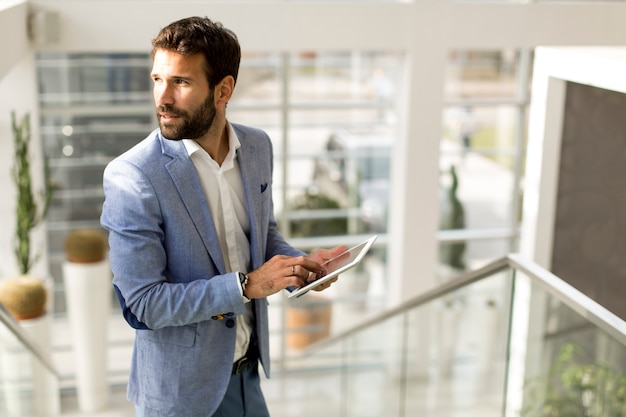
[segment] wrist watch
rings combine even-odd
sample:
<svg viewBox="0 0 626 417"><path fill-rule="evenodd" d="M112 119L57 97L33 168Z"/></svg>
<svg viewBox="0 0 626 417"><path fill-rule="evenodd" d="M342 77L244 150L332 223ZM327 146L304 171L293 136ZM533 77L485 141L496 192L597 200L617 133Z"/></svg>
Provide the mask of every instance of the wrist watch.
<svg viewBox="0 0 626 417"><path fill-rule="evenodd" d="M246 289L246 285L248 284L249 279L247 275L241 272L238 273L238 274L241 287L242 291L242 296L243 296L245 300L249 301L249 299L245 294Z"/></svg>

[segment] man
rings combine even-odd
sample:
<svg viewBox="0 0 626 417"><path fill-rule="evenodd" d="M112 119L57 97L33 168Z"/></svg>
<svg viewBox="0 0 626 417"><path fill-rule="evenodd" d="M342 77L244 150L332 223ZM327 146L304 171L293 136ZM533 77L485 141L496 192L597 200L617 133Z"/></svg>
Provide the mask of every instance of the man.
<svg viewBox="0 0 626 417"><path fill-rule="evenodd" d="M105 202L100 222L109 232L110 255L115 287L126 321L137 329L127 396L136 405L139 416L207 417L212 416L269 416L260 387L257 360L269 376L267 296L287 288L300 287L323 272L320 264L343 251L345 247L316 251L307 256L287 244L277 230L272 201L272 151L270 139L260 130L227 122L225 112L235 87L240 61L240 48L235 34L209 19L195 17L177 21L162 29L152 42L154 97L160 127L140 143L110 163L104 173Z"/></svg>

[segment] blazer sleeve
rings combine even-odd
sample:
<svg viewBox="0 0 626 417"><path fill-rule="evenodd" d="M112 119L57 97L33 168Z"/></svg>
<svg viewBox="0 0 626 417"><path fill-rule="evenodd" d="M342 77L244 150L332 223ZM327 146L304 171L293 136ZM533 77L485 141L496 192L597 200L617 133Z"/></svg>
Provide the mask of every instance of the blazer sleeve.
<svg viewBox="0 0 626 417"><path fill-rule="evenodd" d="M131 161L118 158L109 164L105 170L103 179L105 198L100 224L109 232L110 256L114 287L126 320L132 327L140 329L154 329L172 326L180 326L198 322L223 314L242 314L244 310L236 278L233 273L219 275L202 249L193 251L184 242L193 241L194 231L187 213L179 212L170 200L175 200L171 194L167 197L153 185L154 175L147 174L142 168ZM188 276L172 269L172 264L181 265ZM166 209L162 206L166 201L169 205Z"/></svg>

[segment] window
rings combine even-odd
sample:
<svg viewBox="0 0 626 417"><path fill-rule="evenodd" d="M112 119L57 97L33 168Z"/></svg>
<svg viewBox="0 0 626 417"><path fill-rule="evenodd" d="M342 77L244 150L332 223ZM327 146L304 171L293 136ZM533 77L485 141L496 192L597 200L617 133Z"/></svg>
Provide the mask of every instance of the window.
<svg viewBox="0 0 626 417"><path fill-rule="evenodd" d="M389 176L391 148L396 134L395 91L400 75L402 56L395 53L368 51L333 52L306 51L292 54L244 53L234 96L228 107L229 120L259 127L267 131L274 144L274 194L275 210L281 231L303 250L362 240L355 234L386 233L387 196L385 192ZM56 290L55 308L58 315L65 313L62 272L64 238L69 231L79 228L100 228L99 219L104 198L101 181L103 169L109 161L137 143L156 127L149 74L151 64L149 54L41 54L38 58L43 145L50 164L56 191L48 219L49 257ZM338 314L363 314L364 309L380 306L384 291L383 277L385 248L380 245L369 260L378 274L363 277L363 272L356 271L326 293L323 301L313 303L315 308L330 307ZM282 295L275 295L271 303L272 334L285 340L286 336L283 317L291 311ZM309 330L289 330L293 336ZM350 322L345 321L334 326L332 331ZM286 350L274 349L277 354L287 354ZM375 282L375 291L368 284ZM113 306L118 303L112 294Z"/></svg>
<svg viewBox="0 0 626 417"><path fill-rule="evenodd" d="M440 252L442 264L455 270L474 269L488 261L515 250L521 203L521 181L526 132L531 60L530 52L507 49L503 50L456 50L450 52L446 77L445 92L446 101L442 117L442 132L440 165L442 178L442 229L462 232L450 237L461 241L447 240L444 232Z"/></svg>

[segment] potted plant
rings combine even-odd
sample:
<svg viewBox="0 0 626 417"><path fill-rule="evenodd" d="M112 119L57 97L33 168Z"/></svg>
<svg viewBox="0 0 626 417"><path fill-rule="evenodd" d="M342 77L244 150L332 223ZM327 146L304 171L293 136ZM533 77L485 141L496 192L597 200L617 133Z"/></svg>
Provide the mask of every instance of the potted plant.
<svg viewBox="0 0 626 417"><path fill-rule="evenodd" d="M326 338L329 334L331 322L332 303L324 297L316 294L307 294L306 299L288 302L286 317L286 321L289 331L287 337L287 344L290 348L301 349L319 340ZM290 227L291 236L298 237L346 235L348 230L348 219L340 215L336 217L328 217L299 219L291 222ZM311 188L295 198L291 205L291 210L337 210L341 208L340 204L334 199L326 194L320 193L315 188Z"/></svg>
<svg viewBox="0 0 626 417"><path fill-rule="evenodd" d="M519 415L523 417L567 417L574 416L597 417L621 417L626 415L626 374L612 367L604 361L595 361L578 345L570 343L562 347L554 363L544 377L529 381L527 385L527 400Z"/></svg>
<svg viewBox="0 0 626 417"><path fill-rule="evenodd" d="M104 295L111 293L111 272L107 254L108 250L107 237L101 229L77 229L68 234L65 241L66 260L63 264L63 278L68 321L70 325L78 404L80 411L90 413L106 408L109 401L109 389L107 376L108 366L107 356L108 326L111 298Z"/></svg>
<svg viewBox="0 0 626 417"><path fill-rule="evenodd" d="M30 125L30 116L27 112L19 121L13 111L11 117L14 140L14 164L12 170L12 177L17 189L15 253L20 275L16 277L6 279L0 282L0 303L18 320L25 320L39 317L44 314L50 296L46 290L43 280L30 274L31 269L42 253L34 253L32 246L31 233L45 218L52 196L52 188L48 173L47 163L44 163L45 169L45 180L44 189L37 195L33 190L33 184L30 164L31 160L30 147L31 134Z"/></svg>
<svg viewBox="0 0 626 417"><path fill-rule="evenodd" d="M34 252L31 237L32 231L41 224L45 218L52 196L52 190L48 176L47 164L44 163L46 173L44 188L40 193L33 192L30 145L31 140L30 117L28 113L18 120L13 111L11 117L14 140L14 164L12 168L12 177L17 190L16 207L15 255L20 275L0 281L0 304L16 319L31 338L46 354L50 346L49 330L50 326L50 315L45 313L50 304L51 292L43 282L48 278L32 276L31 270L42 254ZM33 411L38 415L58 415L60 411L60 401L58 379L44 369L44 365L34 358L26 359L20 345L15 345L11 336L4 339L4 335L0 345L3 350L2 378L6 381L32 380L32 401L25 401L19 396L7 394L14 391L10 383L6 387L7 409L11 415L30 415Z"/></svg>

